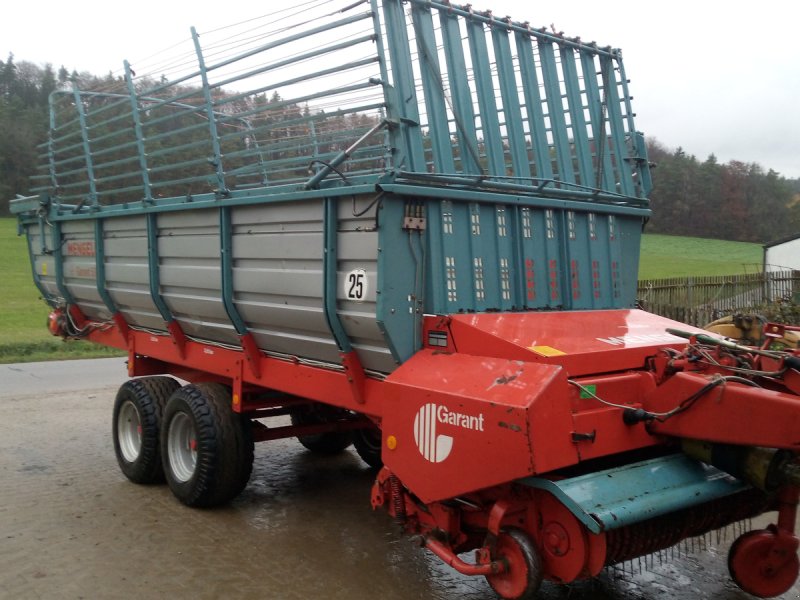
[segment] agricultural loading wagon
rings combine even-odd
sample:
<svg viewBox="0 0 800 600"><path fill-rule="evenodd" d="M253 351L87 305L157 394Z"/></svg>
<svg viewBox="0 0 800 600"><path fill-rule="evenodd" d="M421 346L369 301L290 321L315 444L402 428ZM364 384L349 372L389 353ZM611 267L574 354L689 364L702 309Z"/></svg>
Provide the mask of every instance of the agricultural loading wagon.
<svg viewBox="0 0 800 600"><path fill-rule="evenodd" d="M313 452L336 453L351 444L377 472L371 499L428 549L462 574L484 576L502 599L532 598L544 579L564 583L597 575L602 568L774 509L776 524L740 536L729 553L729 571L740 588L764 598L788 591L799 575L795 516L800 482L795 459L800 443L800 357L797 351L743 346L634 309L641 228L648 217L649 169L642 136L634 128L626 77L619 51L443 1L366 0L346 6L317 1L320 16L286 9L269 20L203 34L204 50L194 29L190 54L152 66L148 77L124 62L124 74L87 90L78 81L51 96L51 127L36 195L11 201L29 245L34 281L51 308L50 331L127 350L130 379L117 392L113 417L114 446L122 472L135 483L165 479L176 496L188 506L213 506L232 500L249 482L254 442L296 436ZM768 325L768 338L782 335L782 326ZM291 424L274 425L276 415L291 415Z"/></svg>

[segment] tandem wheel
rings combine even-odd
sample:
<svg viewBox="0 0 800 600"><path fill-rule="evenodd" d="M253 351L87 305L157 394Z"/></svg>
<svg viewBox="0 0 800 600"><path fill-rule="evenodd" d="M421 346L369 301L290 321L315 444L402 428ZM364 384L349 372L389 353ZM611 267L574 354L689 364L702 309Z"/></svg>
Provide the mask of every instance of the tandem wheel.
<svg viewBox="0 0 800 600"><path fill-rule="evenodd" d="M254 459L254 444L250 419L233 411L231 407L231 393L228 387L216 383L202 383L182 387L171 396L165 408L160 444L164 473L171 491L184 504L194 507L211 507L227 503L239 494L249 481Z"/></svg>
<svg viewBox="0 0 800 600"><path fill-rule="evenodd" d="M356 430L353 433L353 445L356 451L363 461L372 468L377 470L383 467L382 454L382 435L381 430L374 426Z"/></svg>
<svg viewBox="0 0 800 600"><path fill-rule="evenodd" d="M159 442L163 411L168 399L181 385L169 376L154 376L128 380L120 387L115 398L112 421L112 434L115 454L122 473L132 482L140 484L160 483L164 481Z"/></svg>
<svg viewBox="0 0 800 600"><path fill-rule="evenodd" d="M308 450L315 454L326 455L333 455L341 453L353 443L353 434L349 431L330 431L322 433L297 436L298 441ZM295 426L321 424L339 420L349 413L345 410L317 403L302 405L291 412L291 424Z"/></svg>

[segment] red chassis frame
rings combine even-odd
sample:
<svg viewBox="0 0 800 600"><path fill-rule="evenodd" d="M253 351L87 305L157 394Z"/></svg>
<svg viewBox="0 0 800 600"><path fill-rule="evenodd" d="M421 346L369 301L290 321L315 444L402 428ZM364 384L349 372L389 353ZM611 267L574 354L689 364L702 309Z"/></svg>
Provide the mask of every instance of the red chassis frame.
<svg viewBox="0 0 800 600"><path fill-rule="evenodd" d="M486 576L501 596L510 598L530 583L530 574L519 576L521 555L505 532L516 529L526 532L541 550L544 575L562 583L596 575L605 564L655 550L647 541L622 548L614 535L590 533L560 501L546 491L522 488L513 481L570 467L592 460L674 443L676 438L800 451L800 374L795 363L756 387L736 376L737 362L720 350L700 361L686 353L695 343L664 333L666 328L683 325L640 311L605 311L459 315L425 318L423 330L424 348L384 379L366 376L355 353L342 355L342 366L328 368L259 353L248 338L240 351L188 339L172 330L160 335L127 327L119 316L110 327L88 328L91 341L127 350L130 377L168 373L191 382L216 381L232 386L232 410L258 417L261 410L312 400L362 414L381 426L384 466L373 488L372 506L384 506L431 551L462 573ZM743 544L743 555L767 548L768 568L795 572L797 540L793 533L798 487L784 484L780 493L778 526ZM446 448L448 467L442 471L420 445L418 424L426 406L445 411L451 423L439 424L441 436L458 439ZM709 508L726 513L717 518L690 516L681 536L765 510L759 499ZM256 432L258 441L312 433L330 426L322 424ZM751 364L765 371L779 367L773 357L749 356ZM478 547L475 564L464 563L456 553ZM70 315L80 328L87 322L74 306ZM764 590L757 576L749 591L757 594ZM335 427L363 427L369 421L363 420ZM478 431L486 421L501 426ZM681 405L692 398L689 409Z"/></svg>

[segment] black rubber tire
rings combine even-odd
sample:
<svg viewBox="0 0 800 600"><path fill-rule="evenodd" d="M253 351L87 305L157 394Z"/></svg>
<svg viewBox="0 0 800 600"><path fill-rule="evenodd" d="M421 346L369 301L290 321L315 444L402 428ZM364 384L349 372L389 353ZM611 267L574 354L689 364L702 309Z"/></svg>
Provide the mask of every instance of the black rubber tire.
<svg viewBox="0 0 800 600"><path fill-rule="evenodd" d="M373 469L378 469L382 468L383 464L381 453L382 449L382 437L381 430L376 427L370 427L353 431L353 445L356 451L363 461Z"/></svg>
<svg viewBox="0 0 800 600"><path fill-rule="evenodd" d="M353 443L353 434L349 431L333 431L319 434L298 436L298 440L305 448L314 453L324 455L333 455L341 453ZM317 403L302 406L293 411L291 415L291 421L294 426L303 425L325 423L339 419L346 414L344 410Z"/></svg>
<svg viewBox="0 0 800 600"><path fill-rule="evenodd" d="M161 438L161 450L163 467L167 482L172 492L180 501L188 506L206 508L225 504L240 494L248 483L252 470L254 455L254 444L250 419L233 411L231 407L231 393L227 387L213 382L183 386L173 394L165 408ZM186 449L178 448L176 442L176 423L191 430L194 436L191 441L196 459L187 477L180 477L175 457L175 452L186 454Z"/></svg>
<svg viewBox="0 0 800 600"><path fill-rule="evenodd" d="M176 380L165 376L155 376L128 380L120 387L115 398L112 420L112 434L115 454L122 473L131 481L138 484L163 483L164 477L160 452L160 429L164 407L168 399L180 385ZM132 433L125 434L123 429L138 426L129 419L138 415L139 443L138 451L125 442L130 440ZM135 414L131 414L131 408L135 409Z"/></svg>

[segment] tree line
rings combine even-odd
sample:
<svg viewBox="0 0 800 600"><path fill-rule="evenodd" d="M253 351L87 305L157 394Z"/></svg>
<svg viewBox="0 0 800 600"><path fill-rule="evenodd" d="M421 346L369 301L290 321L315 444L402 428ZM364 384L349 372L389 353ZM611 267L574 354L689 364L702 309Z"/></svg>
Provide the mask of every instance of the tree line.
<svg viewBox="0 0 800 600"><path fill-rule="evenodd" d="M653 166L653 190L650 196L653 215L647 228L648 232L764 243L800 233L800 179L787 179L771 169L765 170L761 165L733 160L722 165L713 154L702 162L679 147L673 150L666 148L656 140L650 139L648 143L648 156Z"/></svg>
<svg viewBox="0 0 800 600"><path fill-rule="evenodd" d="M702 161L680 149L668 149L653 138L647 141L649 157L653 165L652 218L646 231L652 232L763 243L796 234L800 228L800 179L788 179L758 164L733 161L721 165L713 154ZM72 78L78 80L81 89L103 86L125 88L110 74L102 78L86 73L68 72L63 66L56 72L51 65L40 66L24 61L17 62L12 54L4 61L0 60L0 214L8 214L8 200L16 196L30 194L32 176L42 162L40 145L47 140L49 117L48 98L53 91L66 88ZM263 136L259 141L266 153L262 158L273 165L287 164L287 169L297 170L282 141L308 134L308 108L284 103L276 93L270 98L261 98L254 101L276 106L274 111L268 111L259 126ZM325 147L336 148L333 132L370 127L370 117L348 114L346 118L326 118L323 126L314 136L323 142L326 135L333 135ZM275 119L288 123L286 127L268 124Z"/></svg>
<svg viewBox="0 0 800 600"><path fill-rule="evenodd" d="M59 164L58 194L68 205L97 200L104 205L141 200L145 191L140 166L139 144L148 164L148 192L152 198L199 194L214 191L214 172L218 164L209 129L203 89L194 86L170 83L163 77L158 81L146 76L134 80L141 110L137 117L142 139L138 140L126 79L110 73L102 78L86 73L68 72L62 67L56 75L49 64L42 68L27 62L16 63L11 55L6 62L0 61L0 134L6 142L0 146L0 214L8 214L8 201L16 195L27 195L52 185L45 166L48 155ZM245 95L214 88L216 135L227 190L304 180L379 122L378 114L365 114L342 108L328 112L283 99L278 92ZM383 132L374 132L339 171L380 169L384 162ZM81 142L84 124L90 131L91 164L94 186L90 186L86 171L82 169L84 148ZM48 145L48 128L54 123L57 131ZM75 98L79 97L82 115L79 119ZM71 92L73 80L79 92Z"/></svg>

